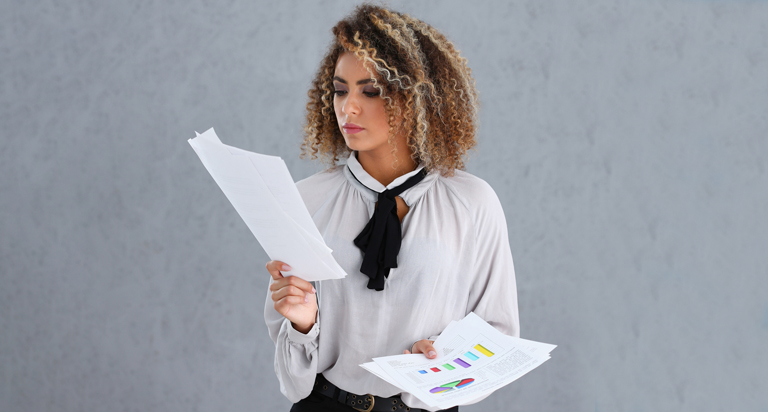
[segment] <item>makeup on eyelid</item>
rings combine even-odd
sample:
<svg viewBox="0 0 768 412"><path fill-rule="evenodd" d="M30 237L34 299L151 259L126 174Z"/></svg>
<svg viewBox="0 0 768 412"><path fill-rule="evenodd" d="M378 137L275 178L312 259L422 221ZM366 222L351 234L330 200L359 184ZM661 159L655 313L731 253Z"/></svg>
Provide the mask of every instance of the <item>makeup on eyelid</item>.
<svg viewBox="0 0 768 412"><path fill-rule="evenodd" d="M368 97L377 97L380 95L380 91L374 87L367 87L362 90L362 93ZM339 87L334 84L334 90L333 92L335 96L342 96L349 92L349 91L342 87Z"/></svg>

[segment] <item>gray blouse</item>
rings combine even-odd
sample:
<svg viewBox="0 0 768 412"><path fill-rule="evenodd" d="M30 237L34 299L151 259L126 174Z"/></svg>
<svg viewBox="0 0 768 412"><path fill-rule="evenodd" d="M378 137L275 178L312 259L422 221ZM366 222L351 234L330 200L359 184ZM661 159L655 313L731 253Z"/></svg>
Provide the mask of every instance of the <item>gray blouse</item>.
<svg viewBox="0 0 768 412"><path fill-rule="evenodd" d="M436 337L453 320L459 320L472 311L505 334L519 336L519 320L515 277L503 210L496 194L486 182L465 172L457 171L449 178L432 171L419 183L400 195L410 208L402 223L403 238L397 268L391 269L383 291L367 289L368 277L359 271L363 254L352 242L373 214L378 192L397 186L422 168L402 176L386 187L365 172L353 153L347 163L298 182L297 186L312 217L334 257L349 276L343 279L315 282L319 306L317 323L306 335L296 331L288 320L274 310L273 303L268 292L265 308L265 318L270 335L276 346L275 369L282 393L292 402L297 402L310 394L317 373L322 373L331 382L349 392L389 397L401 393L398 388L387 383L359 366L375 357L401 354L417 340ZM409 407L428 408L412 395L404 393L402 399Z"/></svg>

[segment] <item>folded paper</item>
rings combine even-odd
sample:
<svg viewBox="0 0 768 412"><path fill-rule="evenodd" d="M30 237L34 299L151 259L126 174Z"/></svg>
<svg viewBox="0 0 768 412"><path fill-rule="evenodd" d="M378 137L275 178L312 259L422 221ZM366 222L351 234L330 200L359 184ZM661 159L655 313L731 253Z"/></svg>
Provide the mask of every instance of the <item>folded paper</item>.
<svg viewBox="0 0 768 412"><path fill-rule="evenodd" d="M280 157L259 154L223 144L212 128L188 141L205 167L271 259L281 261L291 266L292 271L282 271L285 276L293 275L309 281L344 278L346 274L332 256L332 250L328 248L309 214L284 162Z"/></svg>

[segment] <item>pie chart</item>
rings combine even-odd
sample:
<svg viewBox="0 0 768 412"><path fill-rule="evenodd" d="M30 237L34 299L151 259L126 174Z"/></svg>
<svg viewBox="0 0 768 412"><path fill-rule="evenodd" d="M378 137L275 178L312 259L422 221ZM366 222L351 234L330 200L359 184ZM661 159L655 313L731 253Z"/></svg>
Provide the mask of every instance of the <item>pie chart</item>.
<svg viewBox="0 0 768 412"><path fill-rule="evenodd" d="M467 378L461 380L450 382L434 388L429 391L432 393L442 393L450 391L454 389L459 389L467 386L474 382L474 378Z"/></svg>

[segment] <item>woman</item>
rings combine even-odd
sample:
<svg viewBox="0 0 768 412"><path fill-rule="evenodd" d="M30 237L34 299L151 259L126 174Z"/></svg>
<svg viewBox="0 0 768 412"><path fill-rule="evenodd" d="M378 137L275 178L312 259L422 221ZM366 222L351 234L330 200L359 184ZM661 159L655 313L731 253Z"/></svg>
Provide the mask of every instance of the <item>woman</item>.
<svg viewBox="0 0 768 412"><path fill-rule="evenodd" d="M503 210L493 190L482 180L462 171L465 153L474 146L477 117L477 95L469 67L450 41L430 26L407 15L364 4L333 28L334 40L314 80L309 96L304 153L327 160L334 167L296 183L309 211L338 263L349 273L345 279L311 283L280 273L290 269L289 262L270 261L266 266L272 277L265 309L265 318L276 347L275 368L283 394L295 404L291 411L352 410L350 406L364 410L397 410L428 407L414 397L383 381L359 366L375 357L411 352L436 357L432 342L452 320L459 320L472 311L505 334L519 336L516 285ZM342 157L348 157L346 164L336 165Z"/></svg>

